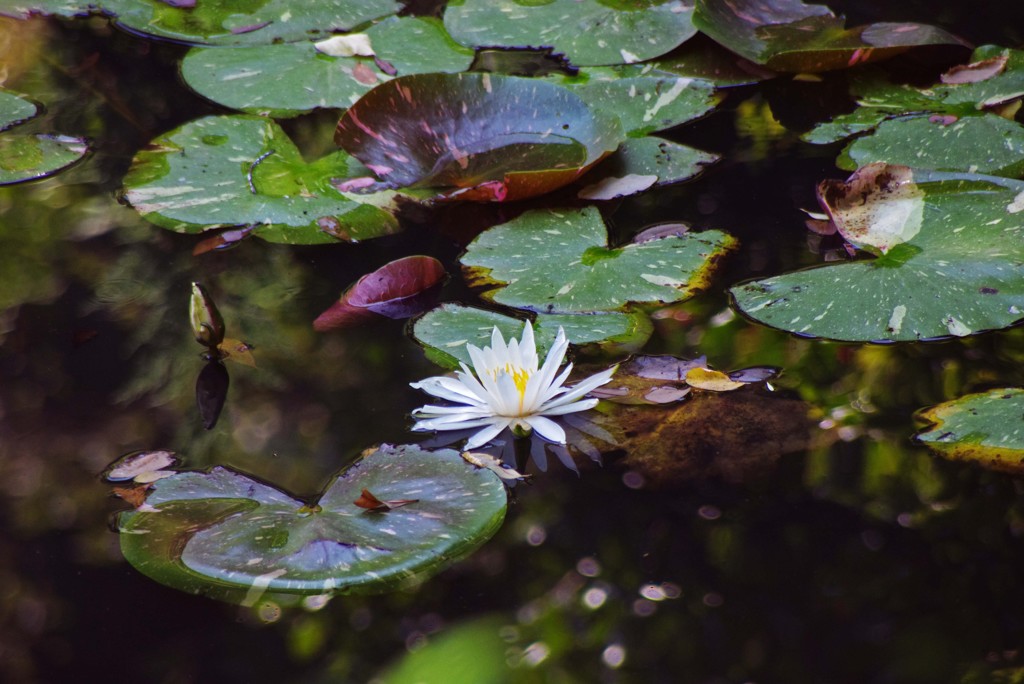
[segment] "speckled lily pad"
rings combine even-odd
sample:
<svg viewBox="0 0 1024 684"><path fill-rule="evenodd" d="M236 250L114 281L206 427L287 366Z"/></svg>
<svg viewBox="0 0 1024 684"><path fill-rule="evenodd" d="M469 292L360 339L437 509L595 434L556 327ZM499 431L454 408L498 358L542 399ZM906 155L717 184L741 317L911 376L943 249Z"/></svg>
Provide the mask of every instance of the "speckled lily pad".
<svg viewBox="0 0 1024 684"><path fill-rule="evenodd" d="M384 446L357 461L334 480L315 504L306 503L229 469L218 467L208 472L182 472L154 483L142 507L119 515L118 524L124 555L137 569L159 581L187 591L208 593L235 601L241 589L249 602L266 592L287 594L321 595L337 592L376 593L422 581L483 544L501 525L508 500L501 480L488 470L473 468L454 450L428 452L416 446ZM364 489L381 501L402 501L405 505L373 510L355 504ZM181 527L164 524L169 515L177 518Z"/></svg>
<svg viewBox="0 0 1024 684"><path fill-rule="evenodd" d="M862 185L856 173L846 184L834 180L823 185L822 193L835 207L844 189L861 191L860 205L875 207L864 219L872 236L864 245L883 255L804 270L740 284L731 290L737 310L759 322L801 335L848 341L907 341L968 335L1009 326L1024 318L1024 182L989 176L919 171L896 167L893 174L884 174L884 164L871 167L874 188ZM895 177L901 188L898 192L890 186Z"/></svg>

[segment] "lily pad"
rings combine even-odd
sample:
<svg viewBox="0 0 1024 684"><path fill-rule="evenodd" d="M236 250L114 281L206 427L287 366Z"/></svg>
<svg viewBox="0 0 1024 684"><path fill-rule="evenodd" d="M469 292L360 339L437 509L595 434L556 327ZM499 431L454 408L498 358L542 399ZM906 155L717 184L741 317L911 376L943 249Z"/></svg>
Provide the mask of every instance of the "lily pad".
<svg viewBox="0 0 1024 684"><path fill-rule="evenodd" d="M974 462L991 469L1019 474L1024 473L1024 388L1003 388L965 396L921 411L915 418L929 424L929 428L917 434L914 438L945 458Z"/></svg>
<svg viewBox="0 0 1024 684"><path fill-rule="evenodd" d="M191 122L160 137L137 155L125 180L124 198L146 219L176 232L198 233L222 227L253 226L252 234L273 242L297 244L331 243L341 239L356 241L397 232L398 224L391 214L369 203L371 198L352 199L334 187L340 180L364 173L363 167L340 151L307 164L293 143L275 122L257 116L208 116Z"/></svg>
<svg viewBox="0 0 1024 684"><path fill-rule="evenodd" d="M599 67L582 70L575 76L552 77L553 81L574 91L592 108L603 108L618 116L627 135L637 137L676 126L701 117L710 112L721 99L711 82L652 70L649 66L634 65L619 67Z"/></svg>
<svg viewBox="0 0 1024 684"><path fill-rule="evenodd" d="M625 64L643 61L665 54L696 34L691 19L692 4L678 0L645 0L641 2L629 2L593 0L550 0L546 2L519 2L515 0L456 0L449 3L444 16L445 25L457 42L474 47L551 47L577 65L584 66Z"/></svg>
<svg viewBox="0 0 1024 684"><path fill-rule="evenodd" d="M939 116L923 116L882 121L871 134L853 141L843 152L836 162L840 168L851 170L875 162L912 165L919 168L989 174L1013 177L1024 176L1024 127L995 114L983 114L979 116L953 117L951 121Z"/></svg>
<svg viewBox="0 0 1024 684"><path fill-rule="evenodd" d="M0 12L21 18L38 13L70 16L98 12L111 17L121 27L132 32L192 44L222 45L261 44L296 41L348 31L377 19L397 13L401 7L393 0L247 0L232 2L209 2L175 3L162 0L106 0L99 2L80 2L64 0L17 0L13 3L6 3Z"/></svg>
<svg viewBox="0 0 1024 684"><path fill-rule="evenodd" d="M483 544L501 525L508 502L500 479L488 470L471 467L455 450L425 451L415 446L384 446L357 461L334 480L316 504L308 504L229 469L218 467L206 473L186 472L155 482L143 506L119 516L118 524L124 555L136 568L155 579L192 592L219 587L237 588L258 596L265 591L288 594L377 593L423 580ZM355 504L365 489L381 500L415 500L386 511L368 511ZM172 512L187 524L169 528L163 521ZM194 508L198 515L186 515Z"/></svg>
<svg viewBox="0 0 1024 684"><path fill-rule="evenodd" d="M578 194L582 199L603 200L633 194L645 190L691 179L702 173L705 167L718 161L719 156L653 136L647 136L642 138L628 138L615 152L598 165L588 174L587 179L597 181L582 188Z"/></svg>
<svg viewBox="0 0 1024 684"><path fill-rule="evenodd" d="M43 178L54 174L81 160L87 154L89 147L84 139L70 136L38 134L34 135L15 132L5 132L0 137L0 185L8 184Z"/></svg>
<svg viewBox="0 0 1024 684"><path fill-rule="evenodd" d="M36 104L22 96L11 91L0 88L0 132L34 117L38 114L38 108Z"/></svg>
<svg viewBox="0 0 1024 684"><path fill-rule="evenodd" d="M871 230L903 236L883 256L817 267L739 285L731 290L736 308L753 320L800 335L847 341L881 342L908 341L966 335L1006 327L1024 318L1024 280L1019 273L1024 257L1024 182L989 176L918 171L895 166L888 175L883 164L856 173L846 184L831 183L822 194L831 195L830 204L836 206L843 190L863 193L862 203L876 205ZM904 190L894 194L883 186L893 178L900 178ZM875 191L858 181L861 174L878 179Z"/></svg>
<svg viewBox="0 0 1024 684"><path fill-rule="evenodd" d="M490 74L421 74L394 79L371 90L343 114L334 137L339 145L370 168L387 187L460 188L448 196L464 199L515 200L544 193L571 182L615 149L623 138L618 120L595 112L575 93L545 81Z"/></svg>
<svg viewBox="0 0 1024 684"><path fill-rule="evenodd" d="M346 108L373 87L392 78L396 73L401 75L441 71L458 72L468 68L473 58L472 52L454 43L437 19L407 17L389 19L368 29L365 36L376 56L330 56L308 41L262 46L224 48L194 48L186 56L181 65L183 79L196 92L222 105L252 113L282 117L293 116L319 108Z"/></svg>
<svg viewBox="0 0 1024 684"><path fill-rule="evenodd" d="M1001 106L1024 97L1024 53L985 45L974 52L971 63L954 68L942 77L942 82L925 89L892 83L875 71L852 79L851 89L859 105L857 109L818 126L802 137L811 143L829 143L857 134L866 134L850 143L837 161L838 166L851 170L868 163L879 161L922 168L996 174L1017 177L1024 174L1024 128L999 114Z"/></svg>
<svg viewBox="0 0 1024 684"><path fill-rule="evenodd" d="M608 246L606 228L597 209L589 207L580 210L536 210L528 212L509 222L484 231L468 247L461 260L470 284L487 288L483 297L506 306L548 313L608 311L620 309L631 303L665 303L687 299L705 287L718 259L736 244L733 238L719 231L670 235L658 239L613 248Z"/></svg>
<svg viewBox="0 0 1024 684"><path fill-rule="evenodd" d="M427 256L410 256L390 262L373 272L362 277L345 291L338 302L321 314L313 323L315 330L322 331L351 325L379 315L391 318L406 318L422 312L436 301L438 292L447 274L443 266L437 259Z"/></svg>
<svg viewBox="0 0 1024 684"><path fill-rule="evenodd" d="M844 21L825 6L805 4L802 0L736 0L732 2L713 0L696 0L693 22L699 30L729 49L750 60L774 70L788 72L817 72L851 67L858 64L886 59L918 46L935 45L965 45L962 40L937 27L913 23L878 23L850 29L844 29Z"/></svg>
<svg viewBox="0 0 1024 684"><path fill-rule="evenodd" d="M524 324L522 320L493 311L449 303L428 312L414 322L412 335L433 362L448 368L459 368L459 362L472 363L465 345L472 344L480 348L489 345L493 328L497 326L507 340L521 337ZM653 331L653 327L648 317L640 312L625 313L611 312L591 315L538 315L533 323L539 353L543 355L553 342L560 326L565 330L566 338L584 353L596 353L615 355L636 351L646 343Z"/></svg>

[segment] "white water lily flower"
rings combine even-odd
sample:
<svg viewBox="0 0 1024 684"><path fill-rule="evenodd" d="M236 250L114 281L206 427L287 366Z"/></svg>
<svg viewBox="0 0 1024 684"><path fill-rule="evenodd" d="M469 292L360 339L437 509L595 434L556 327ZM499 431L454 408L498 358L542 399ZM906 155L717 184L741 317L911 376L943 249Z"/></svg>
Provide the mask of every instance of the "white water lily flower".
<svg viewBox="0 0 1024 684"><path fill-rule="evenodd" d="M492 330L491 346L482 349L466 344L474 368L462 363L455 377L435 376L410 385L431 395L459 404L454 406L425 405L412 413L418 419L412 430L456 430L482 428L467 441L465 449L473 449L486 444L506 428L525 431L534 430L548 440L564 445L567 440L564 429L548 417L583 411L594 407L599 399L584 397L592 390L609 382L616 367L598 373L571 387L563 386L572 369L571 363L557 374L569 344L561 327L542 367L538 368L538 359L532 326L527 321L521 340L512 339L506 343L497 327Z"/></svg>

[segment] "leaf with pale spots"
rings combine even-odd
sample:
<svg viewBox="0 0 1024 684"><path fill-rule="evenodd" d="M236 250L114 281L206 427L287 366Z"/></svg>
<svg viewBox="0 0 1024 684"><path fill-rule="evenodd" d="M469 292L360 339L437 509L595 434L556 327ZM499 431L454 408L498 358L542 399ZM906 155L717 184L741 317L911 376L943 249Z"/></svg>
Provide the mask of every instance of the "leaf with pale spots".
<svg viewBox="0 0 1024 684"><path fill-rule="evenodd" d="M545 193L569 183L618 147L623 135L617 118L587 106L586 102L570 90L542 80L479 73L459 74L431 73L397 78L372 89L345 112L338 125L334 141L369 168L387 188L434 188L450 199L501 201L520 199Z"/></svg>
<svg viewBox="0 0 1024 684"><path fill-rule="evenodd" d="M549 80L572 90L593 108L603 108L618 116L627 135L635 137L670 128L704 116L714 109L721 99L710 81L682 76L639 65L615 67L598 67L582 70L575 76L557 75L548 77Z"/></svg>
<svg viewBox="0 0 1024 684"><path fill-rule="evenodd" d="M358 201L334 187L346 178L367 174L365 168L340 150L307 164L293 142L274 121L255 116L209 116L188 123L155 139L136 156L124 182L124 197L145 219L176 232L197 233L215 229L241 226L252 227L251 234L275 243L314 244L364 240L396 232L399 224L389 212L372 204L375 198L359 196Z"/></svg>
<svg viewBox="0 0 1024 684"><path fill-rule="evenodd" d="M293 116L319 108L347 108L371 88L398 75L432 72L457 72L467 70L473 58L472 51L455 44L437 19L407 17L389 19L368 29L363 35L373 50L373 55L332 56L308 41L263 46L241 47L228 50L216 48L193 48L182 61L181 70L185 83L201 95L224 106L252 113L277 117Z"/></svg>
<svg viewBox="0 0 1024 684"><path fill-rule="evenodd" d="M378 593L419 582L476 549L495 532L503 521L507 500L504 485L491 471L472 467L455 450L425 451L417 446L383 446L357 460L334 480L315 504L310 504L221 466L206 472L181 472L153 484L142 507L120 514L118 521L123 553L135 567L156 580L184 590L236 601L255 601L265 592L283 594ZM383 516L364 492L388 510Z"/></svg>
<svg viewBox="0 0 1024 684"><path fill-rule="evenodd" d="M849 144L837 160L839 167L850 170L877 161L923 168L1018 177L1024 174L1024 129L1002 109L1006 104L1024 97L1024 52L986 46L975 51L970 62L947 72L940 83L924 89L890 82L877 72L867 72L851 79L851 91L860 106L855 111L818 126L803 137L811 143L830 143L855 134L864 134Z"/></svg>
<svg viewBox="0 0 1024 684"><path fill-rule="evenodd" d="M890 247L885 255L813 268L740 284L730 290L737 310L758 322L800 335L845 341L878 342L907 341L964 336L1009 326L1024 318L1024 277L1020 268L1024 260L1024 182L992 176L913 170L897 167L893 174L903 177L912 172L912 195L920 195L922 206L907 212L897 206L891 228L910 218L916 230L903 232L905 240ZM865 195L867 201L885 203L888 199L884 193ZM876 212L874 221L886 222L885 208ZM862 216L871 216L872 207L859 207ZM877 228L874 222L863 225L869 233ZM920 209L920 223L914 218Z"/></svg>
<svg viewBox="0 0 1024 684"><path fill-rule="evenodd" d="M492 311L452 303L448 303L428 312L414 322L412 335L431 360L446 368L458 368L460 361L471 365L471 359L466 348L467 343L482 348L489 345L493 328L498 327L505 339L521 338L524 325L523 320ZM538 350L542 357L553 342L560 327L564 329L567 339L581 352L593 355L618 355L635 351L646 343L653 330L650 320L641 312L624 313L611 312L591 315L538 315L533 322Z"/></svg>
<svg viewBox="0 0 1024 684"><path fill-rule="evenodd" d="M528 212L509 222L484 231L468 247L461 260L470 283L485 288L484 297L500 304L547 313L572 313L618 310L632 303L653 304L685 300L705 287L719 258L735 245L734 239L718 230L664 236L658 239L616 247L609 247L606 228L597 209L590 207L580 210L536 210Z"/></svg>
<svg viewBox="0 0 1024 684"><path fill-rule="evenodd" d="M183 43L213 45L261 45L327 37L333 33L347 31L377 19L397 13L402 6L392 0L323 0L300 2L292 0L261 0L257 2L211 2L171 3L159 0L102 0L95 2L76 0L25 0L0 6L0 14L24 18L32 14L82 15L94 12L112 18L117 24L134 33L164 38Z"/></svg>
<svg viewBox="0 0 1024 684"><path fill-rule="evenodd" d="M592 182L582 188L578 194L579 198L599 200L609 199L692 179L702 173L706 167L718 161L719 156L653 136L647 136L640 138L628 138L618 150L593 169L584 180Z"/></svg>
<svg viewBox="0 0 1024 684"><path fill-rule="evenodd" d="M699 30L727 48L752 61L777 71L792 72L818 72L844 68L889 58L915 47L934 45L965 45L962 40L937 27L923 24L886 22L846 29L843 20L826 7L818 4L806 4L801 0L734 0L728 3L717 0L696 0L693 22Z"/></svg>
<svg viewBox="0 0 1024 684"><path fill-rule="evenodd" d="M923 410L914 417L929 427L916 435L915 439L945 458L973 462L990 469L1024 475L1024 388L1003 388L966 396Z"/></svg>
<svg viewBox="0 0 1024 684"><path fill-rule="evenodd" d="M667 53L696 34L691 20L692 2L680 0L647 0L627 2L600 0L550 0L546 2L521 2L514 0L464 0L449 3L444 16L445 25L456 40L465 45L476 47L550 47L563 54L574 64L582 66L626 64L648 60Z"/></svg>

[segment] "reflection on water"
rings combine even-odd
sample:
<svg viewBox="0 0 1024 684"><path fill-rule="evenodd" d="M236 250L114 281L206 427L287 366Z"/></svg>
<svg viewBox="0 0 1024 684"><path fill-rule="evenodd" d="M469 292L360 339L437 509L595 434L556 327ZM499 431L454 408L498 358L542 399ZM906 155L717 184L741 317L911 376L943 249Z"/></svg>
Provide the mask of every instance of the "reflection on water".
<svg viewBox="0 0 1024 684"><path fill-rule="evenodd" d="M626 443L625 463L578 461L580 476L556 466L519 487L505 527L479 552L417 589L376 597L342 597L296 609L268 605L244 610L164 588L127 567L106 520L120 505L97 478L118 455L140 450L171 449L191 469L226 464L305 497L318 493L331 474L374 443L413 441L408 413L422 398L407 384L438 372L393 320L326 334L314 333L312 322L355 278L401 255L426 252L451 261L461 246L451 238L481 219L466 208L415 217L405 233L360 244L298 249L243 240L235 249L192 256L195 241L148 225L113 197L133 153L157 134L213 109L178 84L173 69L181 49L123 35L99 20L2 22L6 84L51 104L39 124L90 137L96 150L85 163L54 179L0 191L0 680L67 681L70 677L135 681L368 681L397 657L411 653L403 668L446 671L457 681L581 682L692 681L955 681L963 673L1020 664L1024 514L1019 483L1010 477L936 459L910 442L914 410L978 389L1022 384L1022 330L925 346L860 347L794 339L730 315L721 288L658 314L650 352L706 356L713 367L780 366L776 394L721 395L685 407L648 443ZM801 146L791 131L750 123L772 113L758 96L743 91L720 113L680 134L731 158L698 182L623 201L610 214L623 238L655 222L687 220L732 232L742 243L718 285L811 263L800 207L813 207L813 185L833 172L834 150ZM254 345L258 366L231 365L230 395L216 424L206 431L194 391L203 362L189 330L188 302L192 281L205 283L234 336ZM332 115L313 115L289 123L289 132L312 147L331 137Z"/></svg>

